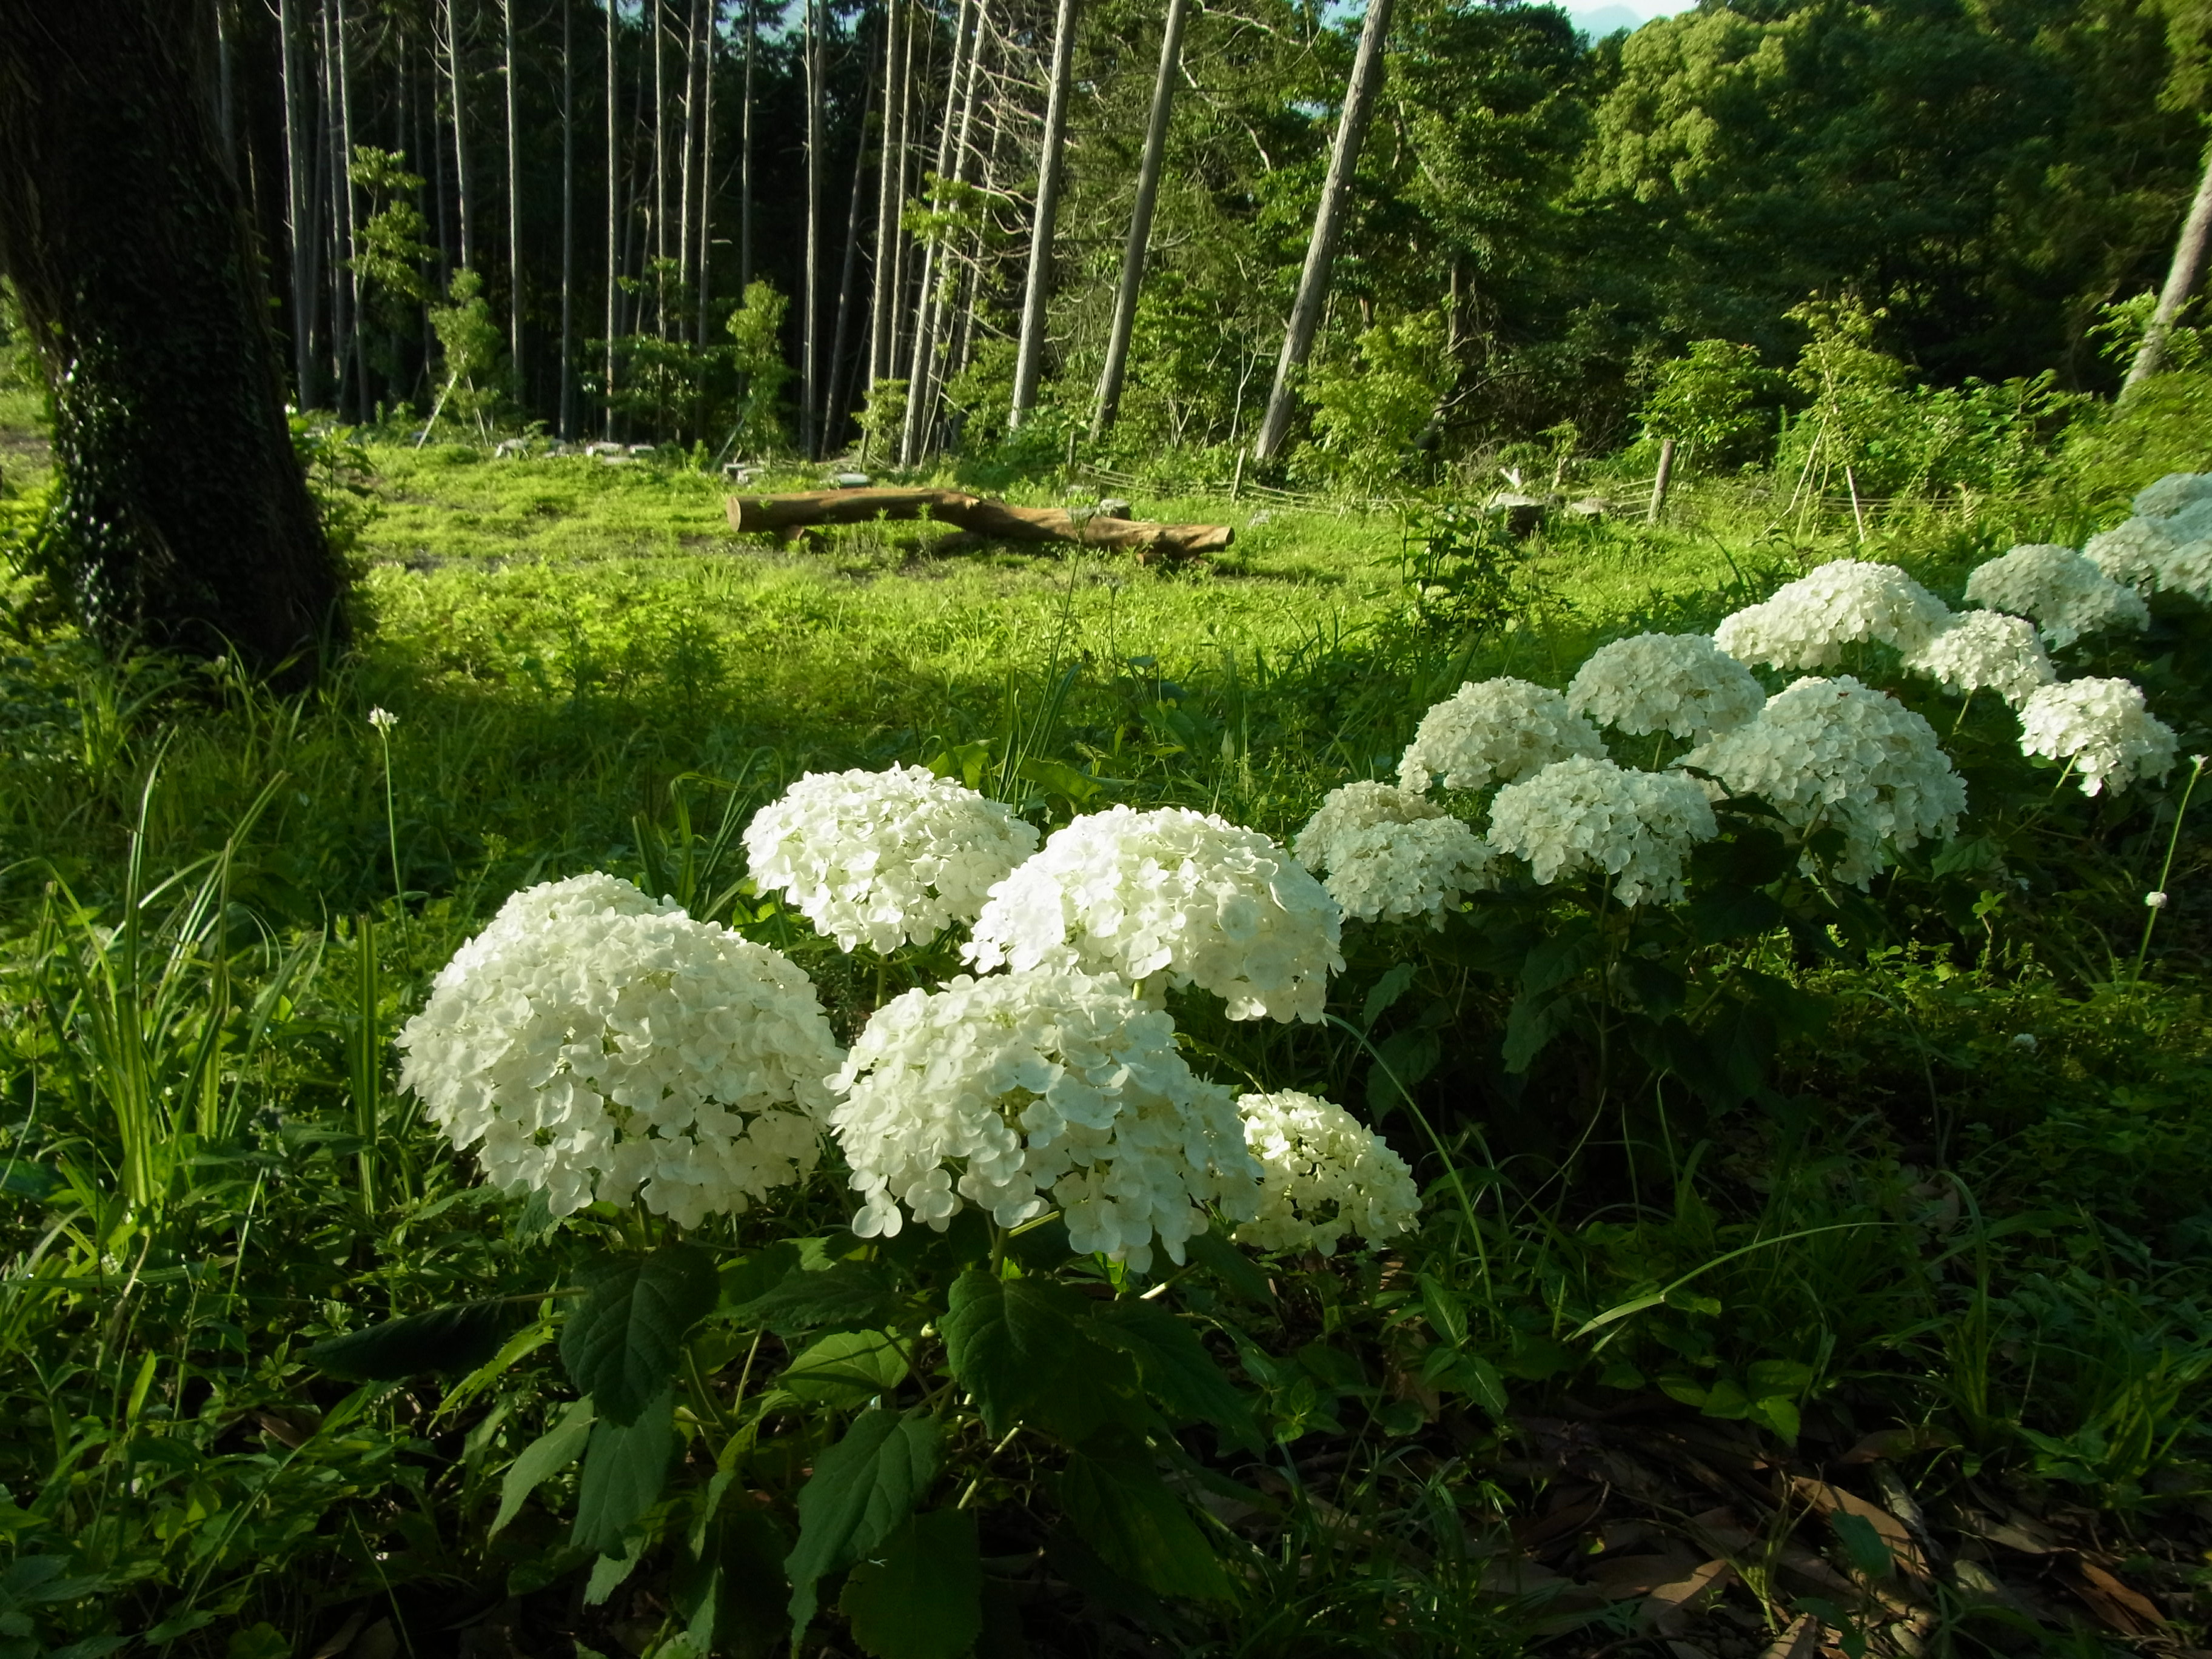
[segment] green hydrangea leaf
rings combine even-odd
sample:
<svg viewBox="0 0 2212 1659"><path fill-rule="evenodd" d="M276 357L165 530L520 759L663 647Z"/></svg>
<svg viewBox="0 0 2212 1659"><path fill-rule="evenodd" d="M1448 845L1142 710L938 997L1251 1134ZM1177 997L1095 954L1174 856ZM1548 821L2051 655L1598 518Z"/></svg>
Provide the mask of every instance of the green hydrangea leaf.
<svg viewBox="0 0 2212 1659"><path fill-rule="evenodd" d="M580 1392L592 1395L599 1419L618 1425L630 1425L674 1376L685 1334L715 1304L719 1283L712 1259L694 1245L678 1243L661 1247L639 1261L623 1263L599 1279L585 1303L570 1316L562 1334L561 1354L570 1379Z"/></svg>
<svg viewBox="0 0 2212 1659"><path fill-rule="evenodd" d="M800 1522L800 1538L783 1565L793 1586L789 1604L794 1639L802 1635L817 1612L818 1581L873 1553L908 1516L936 1473L939 1430L933 1418L872 1408L856 1417L842 1439L822 1453L796 1499Z"/></svg>
<svg viewBox="0 0 2212 1659"><path fill-rule="evenodd" d="M672 1389L664 1389L626 1425L601 1417L592 1425L580 1486L574 1540L577 1547L605 1556L623 1553L626 1531L659 1500L675 1446Z"/></svg>
<svg viewBox="0 0 2212 1659"><path fill-rule="evenodd" d="M972 1395L990 1432L1001 1437L1024 1420L1043 1424L1069 1440L1083 1438L1109 1421L1127 1419L1139 1412L1135 1362L1092 1339L1089 1303L1074 1291L1048 1279L1024 1278L1007 1281L973 1270L955 1282L939 1328L955 1379Z"/></svg>
<svg viewBox="0 0 2212 1659"><path fill-rule="evenodd" d="M528 1315L523 1304L502 1298L460 1303L379 1323L319 1342L306 1350L303 1358L330 1375L353 1381L397 1381L421 1374L474 1370L495 1356L510 1330Z"/></svg>
<svg viewBox="0 0 2212 1659"><path fill-rule="evenodd" d="M983 1580L974 1511L953 1509L913 1516L894 1534L884 1548L854 1567L838 1603L860 1644L873 1659L959 1659L973 1647L982 1629L981 1591Z"/></svg>
<svg viewBox="0 0 2212 1659"><path fill-rule="evenodd" d="M1117 1436L1091 1443L1072 1455L1060 1483L1062 1509L1080 1535L1110 1568L1162 1595L1206 1600L1227 1599L1231 1584L1213 1550L1180 1498L1163 1480L1151 1452L1140 1441Z"/></svg>

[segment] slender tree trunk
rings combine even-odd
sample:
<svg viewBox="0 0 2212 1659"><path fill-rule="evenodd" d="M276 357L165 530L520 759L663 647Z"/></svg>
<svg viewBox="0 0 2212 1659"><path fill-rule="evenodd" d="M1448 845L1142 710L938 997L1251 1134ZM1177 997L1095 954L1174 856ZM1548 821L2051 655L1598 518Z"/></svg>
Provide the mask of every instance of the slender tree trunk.
<svg viewBox="0 0 2212 1659"><path fill-rule="evenodd" d="M807 0L805 54L806 67L805 178L806 192L804 288L801 316L801 387L799 443L801 453L811 459L817 454L817 423L821 388L819 373L821 222L824 161L821 154L823 137L823 75L825 64L822 44L823 0Z"/></svg>
<svg viewBox="0 0 2212 1659"><path fill-rule="evenodd" d="M605 0L606 13L605 108L605 174L606 193L605 285L605 357L602 392L605 441L612 441L615 419L614 395L617 385L617 343L619 334L620 194L617 7L617 0Z"/></svg>
<svg viewBox="0 0 2212 1659"><path fill-rule="evenodd" d="M292 329L295 367L295 395L299 409L313 407L315 391L313 354L313 286L311 247L315 234L302 112L304 78L297 25L293 11L294 0L279 0L278 21L282 64L287 181L287 224L290 256Z"/></svg>
<svg viewBox="0 0 2212 1659"><path fill-rule="evenodd" d="M439 259L439 292L443 293L449 284L454 261L442 135L439 131L436 88L437 71L434 23L432 27L429 51L429 94L423 116L434 181L437 243Z"/></svg>
<svg viewBox="0 0 2212 1659"><path fill-rule="evenodd" d="M2207 150L2203 173L2175 246L2167 276L2151 319L2123 387L2123 398L2164 366L2172 330L2195 286L2202 269L2209 238L2212 240L2212 148Z"/></svg>
<svg viewBox="0 0 2212 1659"><path fill-rule="evenodd" d="M1189 0L1169 0L1155 85L1105 358L1091 433L1094 442L1103 438L1116 420L1139 295L1180 64L1180 49Z"/></svg>
<svg viewBox="0 0 2212 1659"><path fill-rule="evenodd" d="M703 0L691 0L685 40L683 103L682 152L678 173L680 200L678 214L678 251L679 297L693 283L692 207L699 107L698 67ZM678 332L680 336L690 319L688 315L680 319Z"/></svg>
<svg viewBox="0 0 2212 1659"><path fill-rule="evenodd" d="M514 390L518 401L527 407L527 382L523 337L524 297L518 99L514 7L515 0L501 0L507 176L510 354Z"/></svg>
<svg viewBox="0 0 2212 1659"><path fill-rule="evenodd" d="M472 216L473 192L471 187L465 137L465 76L457 0L446 0L447 40L456 167L454 181L459 235L459 264L463 268L476 270Z"/></svg>
<svg viewBox="0 0 2212 1659"><path fill-rule="evenodd" d="M752 281L753 270L754 190L753 168L754 144L755 67L757 27L753 0L739 0L745 16L745 48L744 58L740 143L739 198L739 289L741 297Z"/></svg>
<svg viewBox="0 0 2212 1659"><path fill-rule="evenodd" d="M1291 412L1294 379L1306 362L1327 301L1334 254L1349 206L1360 150L1383 72L1383 49L1394 0L1370 1L1297 290L1267 407L1252 452L1254 459L1265 465L1276 458L1287 434Z"/></svg>
<svg viewBox="0 0 2212 1659"><path fill-rule="evenodd" d="M573 44L573 0L561 0L562 67L562 178L560 375L558 405L559 434L564 441L574 437L573 307L574 278L574 149Z"/></svg>
<svg viewBox="0 0 2212 1659"><path fill-rule="evenodd" d="M652 51L653 205L652 246L655 264L656 331L663 340L667 337L667 304L665 266L668 252L667 219L667 186L665 0L649 0L652 13L651 46Z"/></svg>
<svg viewBox="0 0 2212 1659"><path fill-rule="evenodd" d="M860 214L867 161L866 124L873 110L874 84L872 77L866 84L855 149L832 348L830 353L826 409L822 431L824 453L833 452L838 443L847 410L842 398L844 365L850 336L860 234Z"/></svg>
<svg viewBox="0 0 2212 1659"><path fill-rule="evenodd" d="M902 465L915 465L925 446L933 411L929 409L939 313L939 266L951 253L949 237L933 234L924 255L900 455ZM947 103L937 150L935 176L943 181L957 160L964 166L967 118L972 113L975 64L980 55L983 21L981 0L963 0L948 75Z"/></svg>
<svg viewBox="0 0 2212 1659"><path fill-rule="evenodd" d="M216 40L218 75L217 78L216 115L223 161L237 173L237 139L234 103L233 45L227 11L227 0L212 0Z"/></svg>
<svg viewBox="0 0 2212 1659"><path fill-rule="evenodd" d="M366 421L373 411L363 337L362 277L357 267L359 210L349 171L355 148L351 94L350 55L345 0L334 0L333 21L335 34L340 162L338 198L343 209L344 284L347 314L347 356L351 361L356 416Z"/></svg>
<svg viewBox="0 0 2212 1659"><path fill-rule="evenodd" d="M342 415L346 411L349 385L347 369L352 331L352 315L349 305L347 208L350 190L342 120L341 61L336 43L333 17L335 0L324 0L320 19L323 47L320 67L323 83L328 205L330 216L331 365L333 408Z"/></svg>
<svg viewBox="0 0 2212 1659"><path fill-rule="evenodd" d="M697 222L696 285L696 343L703 352L709 344L713 208L715 194L714 179L714 70L722 0L708 0L706 35L703 45L702 97L700 182Z"/></svg>
<svg viewBox="0 0 2212 1659"><path fill-rule="evenodd" d="M902 153L905 96L900 76L903 34L900 0L885 0L884 108L878 172L878 191L866 375L869 386L890 372L893 348L890 320L896 300L896 246L899 238L898 213L902 192L899 164Z"/></svg>
<svg viewBox="0 0 2212 1659"><path fill-rule="evenodd" d="M1073 57L1079 14L1079 0L1058 0L1048 94L1032 223L1032 234L1012 392L1010 426L1017 427L1035 404L1042 366L1054 228L1060 184Z"/></svg>
<svg viewBox="0 0 2212 1659"><path fill-rule="evenodd" d="M70 594L87 634L112 652L143 644L216 657L234 650L252 671L296 684L313 677L322 650L343 640L343 574L324 537L286 427L280 348L270 328L258 244L234 177L224 163L200 71L212 49L207 8L160 0L76 0L65 6L0 6L0 258L40 348L55 412L53 443Z"/></svg>

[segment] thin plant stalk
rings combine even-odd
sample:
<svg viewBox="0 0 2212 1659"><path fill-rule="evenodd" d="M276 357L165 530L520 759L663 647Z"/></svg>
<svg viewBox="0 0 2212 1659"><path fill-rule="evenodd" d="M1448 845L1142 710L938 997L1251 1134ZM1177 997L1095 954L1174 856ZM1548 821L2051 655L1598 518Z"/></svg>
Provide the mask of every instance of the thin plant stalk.
<svg viewBox="0 0 2212 1659"><path fill-rule="evenodd" d="M2179 838L2197 783L2202 776L2209 757L2202 754L2192 757L2192 767L2173 821L2156 886L2146 899L2149 908L2135 963L2135 978L2141 980L2154 927L2163 908L2167 881L2177 852Z"/></svg>

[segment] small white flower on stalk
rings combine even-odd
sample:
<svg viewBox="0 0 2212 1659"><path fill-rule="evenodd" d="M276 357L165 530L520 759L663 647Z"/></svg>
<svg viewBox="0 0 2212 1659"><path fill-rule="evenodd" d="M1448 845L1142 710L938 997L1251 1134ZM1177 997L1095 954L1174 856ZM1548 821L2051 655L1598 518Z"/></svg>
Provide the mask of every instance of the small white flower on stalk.
<svg viewBox="0 0 2212 1659"><path fill-rule="evenodd" d="M2038 1039L2032 1032L2021 1032L2014 1035L2011 1039L2011 1046L2030 1051L2034 1051L2039 1047Z"/></svg>
<svg viewBox="0 0 2212 1659"><path fill-rule="evenodd" d="M1965 594L1969 604L2034 619L2052 647L2067 647L2084 634L2122 626L2139 630L2148 625L2148 612L2141 594L2112 580L2086 556L2057 544L2024 544L1976 568L1969 578Z"/></svg>
<svg viewBox="0 0 2212 1659"><path fill-rule="evenodd" d="M842 1059L807 976L785 957L602 874L542 885L520 894L437 975L428 1002L400 1031L401 1087L415 1091L458 1150L477 1146L487 1180L501 1188L540 1190L556 1218L599 1200L626 1205L633 1197L687 1228L714 1214L736 1214L814 1168L830 1097L822 1080Z"/></svg>
<svg viewBox="0 0 2212 1659"><path fill-rule="evenodd" d="M1158 980L1168 987L1194 985L1224 998L1231 1019L1321 1020L1328 975L1342 970L1340 911L1316 878L1266 836L1185 808L1142 811L1121 806L1076 819L1048 837L1042 849L994 888L963 953L977 969L1056 967L1118 975L1132 985Z"/></svg>
<svg viewBox="0 0 2212 1659"><path fill-rule="evenodd" d="M2172 729L2148 713L2142 692L2128 680L2091 678L2040 688L2021 710L2022 754L2072 763L2084 795L2094 796L2108 787L2117 794L2141 777L2165 775L2173 766L2178 744Z"/></svg>
<svg viewBox="0 0 2212 1659"><path fill-rule="evenodd" d="M1791 825L1803 830L1818 820L1842 830L1846 843L1832 870L1837 878L1863 887L1887 864L1886 843L1906 849L1923 838L1950 836L1966 806L1966 789L1927 721L1889 696L1847 676L1802 678L1771 700L1759 720L1683 757L1676 764L1712 774L1735 793L1760 795ZM1809 852L1802 867L1813 868Z"/></svg>
<svg viewBox="0 0 2212 1659"><path fill-rule="evenodd" d="M1715 629L1714 638L1718 648L1741 661L1764 663L1779 669L1823 667L1841 661L1847 645L1877 641L1906 653L1917 649L1950 616L1941 599L1895 566L1845 559L1826 564L1777 591L1769 599L1729 616Z"/></svg>
<svg viewBox="0 0 2212 1659"><path fill-rule="evenodd" d="M1465 683L1452 697L1429 708L1399 764L1400 782L1408 790L1425 793L1440 780L1447 789L1474 791L1528 777L1556 761L1577 755L1600 757L1606 751L1596 728L1572 711L1559 691L1511 678L1499 678L1480 683Z"/></svg>
<svg viewBox="0 0 2212 1659"><path fill-rule="evenodd" d="M1037 848L1040 833L1003 805L922 767L894 766L888 770L806 775L751 819L742 836L754 880L762 890L783 892L818 932L848 953L862 942L886 953L907 941L927 942L948 925L973 921L994 886Z"/></svg>
<svg viewBox="0 0 2212 1659"><path fill-rule="evenodd" d="M2161 910L2168 906L2169 896L2164 891L2153 891L2144 895L2144 904L2155 910Z"/></svg>
<svg viewBox="0 0 2212 1659"><path fill-rule="evenodd" d="M2055 672L2033 623L1990 610L1960 613L1919 649L1904 655L1904 667L1936 680L1948 693L1969 695L1984 689L1994 690L2011 707L2019 708L2037 688L2055 680Z"/></svg>
<svg viewBox="0 0 2212 1659"><path fill-rule="evenodd" d="M1376 1245L1413 1229L1419 1222L1419 1194L1408 1164L1382 1138L1336 1103L1306 1093L1287 1091L1242 1096L1236 1103L1243 1121L1246 1145L1261 1169L1259 1214L1235 1230L1236 1241L1264 1251L1313 1251L1332 1256L1348 1234Z"/></svg>
<svg viewBox="0 0 2212 1659"><path fill-rule="evenodd" d="M372 708L368 716L368 723L380 733L386 733L397 725L398 717L394 714L379 706Z"/></svg>
<svg viewBox="0 0 2212 1659"><path fill-rule="evenodd" d="M1566 696L1571 709L1630 736L1645 736L1663 731L1677 738L1701 741L1757 718L1767 694L1741 661L1723 651L1710 635L1646 633L1603 646L1586 660L1568 687Z"/></svg>
<svg viewBox="0 0 2212 1659"><path fill-rule="evenodd" d="M1295 854L1308 869L1325 876L1326 889L1346 915L1367 921L1409 920L1425 916L1441 928L1445 908L1463 894L1492 885L1487 870L1495 853L1469 826L1422 796L1380 781L1359 781L1333 790L1292 842Z"/></svg>
<svg viewBox="0 0 2212 1659"><path fill-rule="evenodd" d="M1135 1001L1117 978L1047 969L982 978L957 975L934 990L909 990L875 1012L830 1085L841 1097L830 1118L863 1203L851 1226L861 1238L896 1236L908 1216L941 1231L967 1202L988 1210L999 1227L1012 1227L1060 1208L1073 1246L1149 1270L1156 1244L1181 1264L1187 1239L1207 1228L1207 1205L1239 1221L1257 1214L1260 1170L1249 1153L1231 1091L1194 1075L1178 1049L1170 1015Z"/></svg>
<svg viewBox="0 0 2212 1659"><path fill-rule="evenodd" d="M1490 840L1498 849L1526 858L1538 883L1549 884L1565 875L1591 869L1618 877L1614 895L1626 905L1682 897L1684 865L1693 844L1717 836L1717 822L1705 791L1694 780L1677 773L1649 773L1623 769L1608 761L1579 757L1549 766L1534 778L1501 788L1492 807Z"/></svg>
<svg viewBox="0 0 2212 1659"><path fill-rule="evenodd" d="M2160 520L2138 516L2091 537L2082 549L2083 555L2110 579L2143 595L2157 592L2161 585L2161 568L2178 547L2169 527Z"/></svg>

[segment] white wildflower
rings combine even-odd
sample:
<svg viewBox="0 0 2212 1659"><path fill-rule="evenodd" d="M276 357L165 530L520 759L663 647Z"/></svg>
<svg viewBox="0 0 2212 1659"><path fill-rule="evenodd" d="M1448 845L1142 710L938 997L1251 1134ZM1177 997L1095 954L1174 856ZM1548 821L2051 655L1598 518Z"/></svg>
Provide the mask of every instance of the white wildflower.
<svg viewBox="0 0 2212 1659"><path fill-rule="evenodd" d="M1550 766L1532 778L1501 789L1492 806L1490 840L1499 850L1524 857L1538 883L1548 884L1563 875L1591 869L1618 877L1614 896L1632 906L1654 897L1671 901L1682 896L1684 865L1692 846L1718 833L1714 815L1703 788L1686 775L1625 769L1607 760L1577 757Z"/></svg>
<svg viewBox="0 0 2212 1659"><path fill-rule="evenodd" d="M2146 906L2154 909L2164 909L2169 902L2169 894L2161 890L2155 890L2145 894L2143 901Z"/></svg>
<svg viewBox="0 0 2212 1659"><path fill-rule="evenodd" d="M1645 736L1661 731L1696 742L1754 720L1764 705L1766 693L1743 663L1720 649L1711 635L1644 634L1605 645L1586 659L1565 693L1571 709L1630 736Z"/></svg>
<svg viewBox="0 0 2212 1659"><path fill-rule="evenodd" d="M1314 877L1264 835L1186 808L1137 811L1119 805L1107 812L1080 817L1053 835L1040 851L994 888L963 952L980 969L1056 966L1121 975L1133 984L1161 978L1169 988L1194 984L1225 999L1229 1018L1320 1021L1328 975L1342 969L1339 908Z"/></svg>
<svg viewBox="0 0 2212 1659"><path fill-rule="evenodd" d="M1863 887L1886 864L1885 842L1906 849L1923 839L1951 835L1966 805L1966 789L1927 721L1889 696L1848 676L1801 679L1771 700L1759 720L1685 756L1678 764L1712 774L1735 793L1763 796L1790 824L1803 830L1819 822L1841 829L1846 843L1832 870L1837 878Z"/></svg>
<svg viewBox="0 0 2212 1659"><path fill-rule="evenodd" d="M389 731L398 724L398 716L380 706L372 708L367 717L368 723L381 734L388 734Z"/></svg>
<svg viewBox="0 0 2212 1659"><path fill-rule="evenodd" d="M2084 555L2056 544L2024 544L1976 568L1969 578L1965 596L1970 604L2034 619L2052 647L2068 647L2084 634L2112 627L2146 628L2149 616L2141 594L2114 581Z"/></svg>
<svg viewBox="0 0 2212 1659"><path fill-rule="evenodd" d="M1206 1228L1206 1205L1242 1221L1256 1214L1258 1169L1248 1153L1231 1091L1194 1075L1178 1049L1170 1017L1136 1001L1118 979L1044 969L975 980L965 975L896 997L873 1015L830 1086L842 1097L830 1120L863 1200L852 1228L860 1237L894 1237L909 1217L941 1231L968 1201L979 1206L1002 1228L1018 1225L1059 1207L1078 1251L1101 1251L1140 1271L1150 1267L1156 1243L1180 1264L1187 1239Z"/></svg>
<svg viewBox="0 0 2212 1659"><path fill-rule="evenodd" d="M2038 690L2021 710L2021 752L2073 763L2084 795L2094 796L2108 787L2118 793L2140 777L2166 775L2174 763L2178 744L2172 729L2148 712L2142 691L2130 682L2117 678L2083 678Z"/></svg>
<svg viewBox="0 0 2212 1659"><path fill-rule="evenodd" d="M2014 708L2021 706L2037 687L2051 683L2056 674L2033 624L2022 618L1990 610L1960 613L1922 647L1903 657L1905 668L1930 677L1952 694L1970 695L1983 689L1993 690Z"/></svg>
<svg viewBox="0 0 2212 1659"><path fill-rule="evenodd" d="M1346 915L1366 921L1401 921L1425 915L1440 928L1444 908L1464 893L1492 885L1486 872L1495 853L1468 825L1423 797L1382 782L1360 781L1333 790L1293 842L1295 855L1308 869L1325 877L1325 888Z"/></svg>
<svg viewBox="0 0 2212 1659"><path fill-rule="evenodd" d="M2131 502L2136 514L2148 519L2169 519L2212 500L2212 474L2179 472L2166 475L2138 493Z"/></svg>
<svg viewBox="0 0 2212 1659"><path fill-rule="evenodd" d="M400 1032L401 1087L415 1091L458 1149L475 1145L488 1182L504 1188L543 1191L553 1216L568 1215L597 1199L626 1206L635 1197L685 1227L715 1214L734 1214L814 1168L830 1098L822 1079L842 1059L807 975L779 953L691 917L614 878L594 874L521 892L439 973L428 1004Z"/></svg>
<svg viewBox="0 0 2212 1659"><path fill-rule="evenodd" d="M920 767L895 766L888 770L806 775L748 823L743 838L754 881L763 890L781 891L817 930L848 953L862 942L884 953L907 941L925 942L949 925L973 921L993 887L1037 848L1041 835L1004 805Z"/></svg>
<svg viewBox="0 0 2212 1659"><path fill-rule="evenodd" d="M1820 667L1841 661L1845 646L1874 640L1907 652L1919 648L1950 614L1942 601L1896 566L1844 559L1831 562L1784 586L1766 600L1729 616L1714 631L1718 648L1741 661L1765 663L1780 669Z"/></svg>
<svg viewBox="0 0 2212 1659"><path fill-rule="evenodd" d="M1418 1222L1419 1194L1408 1164L1379 1136L1337 1104L1304 1092L1287 1091L1244 1095L1237 1101L1247 1146L1262 1170L1259 1214L1235 1230L1236 1241L1265 1251L1313 1251L1329 1257L1349 1233L1371 1246L1412 1230Z"/></svg>
<svg viewBox="0 0 2212 1659"><path fill-rule="evenodd" d="M1399 765L1400 782L1409 790L1424 793L1440 779L1445 788L1472 791L1528 777L1554 762L1577 755L1603 756L1603 744L1595 726L1569 708L1565 696L1555 690L1510 677L1464 684L1453 696L1428 708Z"/></svg>
<svg viewBox="0 0 2212 1659"><path fill-rule="evenodd" d="M2168 526L2159 520L2137 515L2118 526L2092 535L2082 549L2083 555L2110 579L2145 596L2159 590L2161 568L2177 546Z"/></svg>

